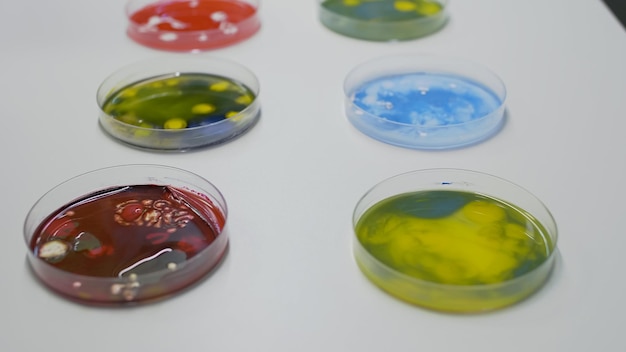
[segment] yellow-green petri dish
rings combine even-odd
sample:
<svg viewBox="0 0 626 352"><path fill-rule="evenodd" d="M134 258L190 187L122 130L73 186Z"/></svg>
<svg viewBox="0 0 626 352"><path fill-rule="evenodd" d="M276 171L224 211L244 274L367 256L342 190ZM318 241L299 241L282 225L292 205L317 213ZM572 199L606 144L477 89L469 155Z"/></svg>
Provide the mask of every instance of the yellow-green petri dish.
<svg viewBox="0 0 626 352"><path fill-rule="evenodd" d="M523 188L498 177L474 171L453 169L431 169L410 172L387 179L370 189L358 202L353 215L354 233L354 253L357 264L368 279L383 290L404 301L433 310L457 313L475 313L499 309L521 301L539 289L547 279L553 266L557 241L557 226L550 212L540 200Z"/></svg>
<svg viewBox="0 0 626 352"><path fill-rule="evenodd" d="M446 10L447 0L319 0L319 20L327 28L342 35L354 38L372 41L399 41L415 39L434 33L443 27L447 21L448 16Z"/></svg>
<svg viewBox="0 0 626 352"><path fill-rule="evenodd" d="M133 63L118 70L104 80L97 92L97 102L100 109L99 123L106 134L123 143L135 147L157 151L185 151L197 148L217 145L228 142L250 130L260 118L259 83L255 75L245 67L232 61L217 58L160 57Z"/></svg>

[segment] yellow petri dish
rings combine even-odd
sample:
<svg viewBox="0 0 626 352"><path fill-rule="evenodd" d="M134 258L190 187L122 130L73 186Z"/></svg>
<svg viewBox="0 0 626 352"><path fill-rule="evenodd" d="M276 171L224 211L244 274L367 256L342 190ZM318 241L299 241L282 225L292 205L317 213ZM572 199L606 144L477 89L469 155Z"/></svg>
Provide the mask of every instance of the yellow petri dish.
<svg viewBox="0 0 626 352"><path fill-rule="evenodd" d="M474 313L498 309L521 301L539 289L549 276L553 263L557 240L557 229L555 221L543 203L523 188L495 176L467 170L446 169L415 171L393 177L380 183L367 192L358 203L353 216L354 232L354 253L358 266L369 280L393 296L413 304L438 311L461 313Z"/></svg>

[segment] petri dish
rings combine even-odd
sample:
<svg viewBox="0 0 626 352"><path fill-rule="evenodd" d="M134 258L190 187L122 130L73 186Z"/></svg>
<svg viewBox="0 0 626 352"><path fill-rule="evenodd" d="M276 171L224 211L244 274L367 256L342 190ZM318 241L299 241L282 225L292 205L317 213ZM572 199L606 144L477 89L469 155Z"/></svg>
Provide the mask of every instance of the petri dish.
<svg viewBox="0 0 626 352"><path fill-rule="evenodd" d="M494 73L482 65L458 58L416 54L404 54L380 57L361 64L353 69L344 80L345 110L348 119L358 130L375 139L390 144L411 149L446 149L463 147L480 142L496 134L503 126L507 93L503 81Z"/></svg>
<svg viewBox="0 0 626 352"><path fill-rule="evenodd" d="M478 313L502 308L519 302L538 290L548 278L554 263L558 232L554 218L542 202L522 187L495 176L470 170L450 169L428 169L413 171L391 177L374 186L358 201L353 214L354 240L354 253L357 264L367 278L384 291L399 299L431 310L455 313Z"/></svg>
<svg viewBox="0 0 626 352"><path fill-rule="evenodd" d="M258 0L130 0L125 8L128 19L127 35L133 40L138 43L151 48L169 51L190 52L210 50L229 46L245 40L253 36L260 28L260 20L258 16Z"/></svg>
<svg viewBox="0 0 626 352"><path fill-rule="evenodd" d="M319 20L327 28L342 35L354 38L372 41L401 41L419 38L436 32L446 24L448 16L446 10L447 0L318 0L319 6Z"/></svg>
<svg viewBox="0 0 626 352"><path fill-rule="evenodd" d="M146 60L134 63L120 69L105 79L97 90L97 102L100 109L99 124L106 133L119 141L135 147L159 151L182 151L225 143L243 134L255 125L260 116L259 83L255 75L242 65L231 61L215 58L166 57Z"/></svg>
<svg viewBox="0 0 626 352"><path fill-rule="evenodd" d="M36 202L26 217L24 225L24 237L28 251L27 258L34 274L44 285L64 298L89 305L127 305L153 301L169 297L199 281L219 264L227 251L228 239L226 224L228 214L225 199L217 188L204 178L185 170L158 165L123 165L95 170L72 178L51 189Z"/></svg>

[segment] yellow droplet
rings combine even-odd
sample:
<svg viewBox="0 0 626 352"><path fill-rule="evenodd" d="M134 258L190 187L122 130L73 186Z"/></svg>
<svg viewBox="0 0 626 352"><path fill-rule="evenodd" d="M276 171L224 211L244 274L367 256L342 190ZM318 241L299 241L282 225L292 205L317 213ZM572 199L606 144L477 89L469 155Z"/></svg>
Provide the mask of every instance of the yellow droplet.
<svg viewBox="0 0 626 352"><path fill-rule="evenodd" d="M144 138L149 136L153 133L152 132L150 129L153 127L150 124L146 123L142 123L138 126L142 128L140 129L136 129L134 132L134 136L140 138Z"/></svg>
<svg viewBox="0 0 626 352"><path fill-rule="evenodd" d="M141 123L140 122L136 115L132 113L127 113L116 118L120 121L127 124L135 125L139 125Z"/></svg>
<svg viewBox="0 0 626 352"><path fill-rule="evenodd" d="M230 83L226 81L220 81L209 86L209 89L213 91L220 92L227 90L230 86Z"/></svg>
<svg viewBox="0 0 626 352"><path fill-rule="evenodd" d="M170 87L178 85L178 84L180 80L179 78L171 78L163 81L166 86L170 86Z"/></svg>
<svg viewBox="0 0 626 352"><path fill-rule="evenodd" d="M427 16L434 15L438 13L442 10L442 5L434 1L422 1L416 4L416 12L419 14Z"/></svg>
<svg viewBox="0 0 626 352"><path fill-rule="evenodd" d="M187 126L187 122L184 120L180 118L173 118L168 120L167 120L164 125L165 130L166 129L183 129Z"/></svg>
<svg viewBox="0 0 626 352"><path fill-rule="evenodd" d="M129 88L122 90L119 95L120 97L125 98L131 98L136 96L138 92L138 90L134 88Z"/></svg>
<svg viewBox="0 0 626 352"><path fill-rule="evenodd" d="M250 115L246 114L244 114L240 112L236 111L230 111L224 115L224 116L234 122L238 122L244 119L246 119L246 117Z"/></svg>
<svg viewBox="0 0 626 352"><path fill-rule="evenodd" d="M394 3L394 7L397 11L406 12L413 11L417 9L417 4L411 1L405 1L401 0L399 1L395 1Z"/></svg>
<svg viewBox="0 0 626 352"><path fill-rule="evenodd" d="M235 102L239 104L246 105L247 105L251 104L253 99L252 98L250 95L242 95L235 99Z"/></svg>
<svg viewBox="0 0 626 352"><path fill-rule="evenodd" d="M360 4L360 0L343 0L343 4L346 6L358 6Z"/></svg>
<svg viewBox="0 0 626 352"><path fill-rule="evenodd" d="M216 110L215 106L211 104L205 103L201 103L203 104L197 104L193 106L191 110L193 114L201 115L208 114Z"/></svg>

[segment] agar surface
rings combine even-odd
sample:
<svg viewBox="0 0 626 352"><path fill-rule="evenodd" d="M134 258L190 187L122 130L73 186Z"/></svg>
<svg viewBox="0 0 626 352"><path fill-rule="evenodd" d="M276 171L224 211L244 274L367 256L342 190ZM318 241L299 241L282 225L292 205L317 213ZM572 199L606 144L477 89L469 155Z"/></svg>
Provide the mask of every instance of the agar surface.
<svg viewBox="0 0 626 352"><path fill-rule="evenodd" d="M322 3L322 6L335 13L352 18L371 21L399 21L408 20L431 16L438 14L443 10L443 6L440 2L429 0L327 0Z"/></svg>
<svg viewBox="0 0 626 352"><path fill-rule="evenodd" d="M134 83L110 94L103 104L102 109L105 113L122 122L131 125L148 129L166 129L177 130L207 125L232 118L251 104L256 97L253 91L244 85L231 79L219 76L206 74L180 74L182 75L157 77Z"/></svg>
<svg viewBox="0 0 626 352"><path fill-rule="evenodd" d="M504 282L529 273L548 259L553 246L543 226L525 211L505 202L472 193L452 191L426 191L400 195L381 201L366 211L356 225L357 238L365 249L375 258L396 271L429 282L452 285L480 285Z"/></svg>
<svg viewBox="0 0 626 352"><path fill-rule="evenodd" d="M129 15L130 24L128 30L129 37L141 44L158 49L178 51L189 51L216 48L236 43L253 35L260 28L260 23L256 17L257 8L247 1L229 0L179 0L175 1L157 1L144 7Z"/></svg>
<svg viewBox="0 0 626 352"><path fill-rule="evenodd" d="M196 255L212 243L221 231L225 221L222 212L207 199L185 191L163 186L138 185L111 189L88 195L59 209L40 225L31 241L31 247L36 256L61 270L80 275L95 277L131 277L174 268Z"/></svg>
<svg viewBox="0 0 626 352"><path fill-rule="evenodd" d="M430 127L451 125L464 123L484 117L495 111L501 106L502 102L493 92L481 84L456 76L443 74L415 73L384 77L363 84L352 94L352 103L366 112L384 119L406 125Z"/></svg>

